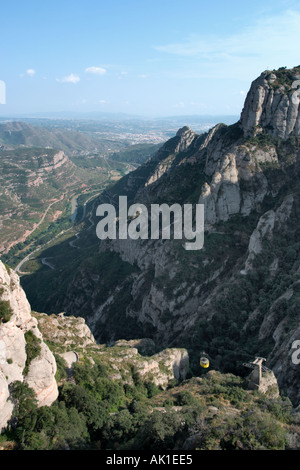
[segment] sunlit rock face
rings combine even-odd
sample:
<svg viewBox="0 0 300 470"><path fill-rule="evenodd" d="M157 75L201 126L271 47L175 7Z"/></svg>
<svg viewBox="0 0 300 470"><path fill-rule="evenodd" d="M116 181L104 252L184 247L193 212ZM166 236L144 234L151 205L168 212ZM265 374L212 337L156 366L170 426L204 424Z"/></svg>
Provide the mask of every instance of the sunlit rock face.
<svg viewBox="0 0 300 470"><path fill-rule="evenodd" d="M244 108L241 117L241 126L246 134L255 133L261 129L265 130L275 137L286 139L290 136L300 136L300 109L299 105L300 99L300 94L297 93L297 82L300 78L300 67L295 68L287 71L280 70L276 72L264 71L252 84L246 99Z"/></svg>
<svg viewBox="0 0 300 470"><path fill-rule="evenodd" d="M9 385L16 381L26 382L35 392L38 406L51 405L56 399L58 395L58 391L55 378L56 368L56 363L53 355L46 344L43 342L43 338L38 328L37 320L32 317L30 305L23 290L20 286L19 277L15 272L9 269L0 261L0 299L4 306L8 309L9 313L7 317L0 319L0 429L4 428L11 416L13 409L13 405L10 399ZM27 356L26 351L26 342L25 333L31 331L40 342L40 355L30 362L27 372L25 368Z"/></svg>

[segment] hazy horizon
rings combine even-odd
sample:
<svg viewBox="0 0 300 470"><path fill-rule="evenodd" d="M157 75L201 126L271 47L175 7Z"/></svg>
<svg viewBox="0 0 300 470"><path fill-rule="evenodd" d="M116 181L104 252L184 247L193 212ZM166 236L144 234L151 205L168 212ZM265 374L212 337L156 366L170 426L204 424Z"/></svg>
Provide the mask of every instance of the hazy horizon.
<svg viewBox="0 0 300 470"><path fill-rule="evenodd" d="M101 120L106 118L117 119L126 119L130 120L139 119L147 121L148 120L166 120L170 119L179 120L186 118L200 120L220 117L218 118L238 119L240 114L203 114L161 115L146 115L132 114L120 112L107 112L95 111L87 112L71 111L51 112L43 111L45 112L20 113L0 114L0 120L8 119L9 120L17 118L20 119L35 119L39 120L43 119L48 120L54 119L59 120L59 119L66 120L78 119L87 120L92 119Z"/></svg>
<svg viewBox="0 0 300 470"><path fill-rule="evenodd" d="M161 117L190 115L240 115L250 83L263 71L286 66L290 68L300 63L298 47L300 38L300 6L298 1L286 0L267 0L262 3L257 0L247 4L233 0L226 2L216 1L213 8L204 1L190 0L185 3L175 0L153 1L149 3L134 0L105 2L97 0L59 2L55 0L48 4L32 0L25 2L18 1L2 5L0 38L2 46L0 78L6 85L6 104L0 104L0 116L29 115L40 113L122 113L144 117Z"/></svg>

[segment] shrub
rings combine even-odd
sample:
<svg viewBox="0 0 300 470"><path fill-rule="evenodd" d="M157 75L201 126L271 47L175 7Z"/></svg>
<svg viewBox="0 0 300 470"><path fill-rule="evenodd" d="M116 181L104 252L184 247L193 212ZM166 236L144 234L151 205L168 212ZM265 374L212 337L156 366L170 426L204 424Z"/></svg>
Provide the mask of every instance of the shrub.
<svg viewBox="0 0 300 470"><path fill-rule="evenodd" d="M160 389L152 382L147 382L145 385L147 390L148 398L154 397L156 395L160 392Z"/></svg>
<svg viewBox="0 0 300 470"><path fill-rule="evenodd" d="M152 451L172 449L174 448L174 444L179 433L182 432L182 417L177 413L172 411L168 411L165 413L157 412L155 411L142 425L136 436L133 448Z"/></svg>
<svg viewBox="0 0 300 470"><path fill-rule="evenodd" d="M5 323L7 323L10 319L13 314L13 312L11 308L10 303L8 300L0 300L0 322Z"/></svg>
<svg viewBox="0 0 300 470"><path fill-rule="evenodd" d="M68 408L74 407L78 412L83 414L86 419L86 423L90 434L94 434L101 429L105 421L108 417L108 413L104 403L97 401L97 399L90 394L86 389L79 385L75 385L65 384L61 391L60 398L65 403Z"/></svg>
<svg viewBox="0 0 300 470"><path fill-rule="evenodd" d="M33 360L40 355L41 349L41 345L40 347L41 340L35 336L35 335L30 329L29 331L25 333L26 347L26 355L27 355L25 367L23 374L24 376L27 375L29 368L30 365Z"/></svg>
<svg viewBox="0 0 300 470"><path fill-rule="evenodd" d="M57 367L57 371L55 377L56 381L59 382L63 379L65 379L67 378L67 374L66 370L67 368L67 364L65 360L58 354L54 354Z"/></svg>
<svg viewBox="0 0 300 470"><path fill-rule="evenodd" d="M176 405L179 406L194 406L198 404L198 401L190 392L186 391L182 391L176 395Z"/></svg>
<svg viewBox="0 0 300 470"><path fill-rule="evenodd" d="M24 444L27 435L29 435L33 430L36 423L37 403L34 391L25 383L17 381L10 384L10 392L14 406L13 414L11 420L11 428L13 437L18 444Z"/></svg>

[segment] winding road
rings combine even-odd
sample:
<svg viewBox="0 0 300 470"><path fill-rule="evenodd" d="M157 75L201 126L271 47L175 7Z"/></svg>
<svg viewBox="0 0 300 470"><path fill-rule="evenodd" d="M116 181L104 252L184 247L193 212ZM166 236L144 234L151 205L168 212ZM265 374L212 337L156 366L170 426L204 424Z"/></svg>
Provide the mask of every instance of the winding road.
<svg viewBox="0 0 300 470"><path fill-rule="evenodd" d="M19 262L15 269L15 270L20 276L22 275L31 274L29 273L20 271L23 264L30 260L35 253L41 250L50 243L64 233L65 233L72 229L70 227L69 229L62 231L51 240L44 245L38 247L32 252ZM50 208L55 204L64 198L66 193L64 193L61 198L54 201L48 206L43 215L41 219L38 223L29 234L33 233L44 220ZM83 206L83 213L81 218L78 224L82 223L85 218L86 218L87 206L90 200L97 197L103 190L89 197ZM75 223L76 216L78 208L76 205L78 196L73 196L72 201L72 222ZM89 217L90 226L83 230L89 230L96 224L93 220L93 212L95 205L96 200L92 207L90 216ZM42 264L54 270L55 266L47 261L52 258L45 257L41 259ZM79 249L81 248L75 245L76 241L80 238L79 232L75 234L76 239L69 242L69 246L75 249ZM109 180L109 176L108 176L103 183Z"/></svg>

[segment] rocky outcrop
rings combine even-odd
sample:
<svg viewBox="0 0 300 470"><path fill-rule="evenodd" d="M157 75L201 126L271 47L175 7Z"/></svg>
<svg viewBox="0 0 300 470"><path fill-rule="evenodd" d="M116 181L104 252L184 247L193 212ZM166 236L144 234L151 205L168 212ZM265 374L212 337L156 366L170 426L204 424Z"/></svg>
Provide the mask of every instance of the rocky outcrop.
<svg viewBox="0 0 300 470"><path fill-rule="evenodd" d="M58 315L47 315L34 312L44 338L52 343L53 348L65 361L69 373L71 373L73 364L82 361L88 361L94 364L98 360L107 367L108 375L111 380L121 380L125 383L133 384L133 369L144 382L150 381L164 389L172 379L181 380L185 380L189 372L189 355L186 349L178 348L169 348L156 353L157 347L153 340L146 338L127 340L122 339L108 344L97 344L89 328L81 317L66 316L62 313Z"/></svg>
<svg viewBox="0 0 300 470"><path fill-rule="evenodd" d="M147 355L149 356L154 354L156 349L156 346L153 340L149 338L141 338L143 339L125 340L120 340L116 341L114 345L117 346L124 346L136 348L141 355Z"/></svg>
<svg viewBox="0 0 300 470"><path fill-rule="evenodd" d="M153 163L157 163L156 164L145 184L145 188L147 188L151 185L159 180L164 175L173 167L177 164L176 160L176 156L189 150L195 146L195 151L197 150L196 146L196 142L198 142L199 136L191 129L187 126L185 126L178 130L175 137L162 146L153 159ZM138 193L137 197L143 197L143 193L146 197L147 192L142 191L142 195Z"/></svg>
<svg viewBox="0 0 300 470"><path fill-rule="evenodd" d="M273 210L270 210L262 216L259 220L257 227L252 234L250 240L248 249L249 253L248 257L246 261L245 268L241 273L246 274L252 269L253 263L257 255L261 253L263 247L262 245L263 241L267 240L272 238L272 233L274 228L275 218L275 214Z"/></svg>
<svg viewBox="0 0 300 470"><path fill-rule="evenodd" d="M237 214L248 215L260 205L269 190L268 181L263 173L264 165L281 166L275 146L271 142L264 148L246 141L235 138L230 146L224 127L218 126L211 131L212 136L205 145L206 157L205 174L211 179L203 185L199 202L205 205L206 223L211 226L219 221L228 220L231 215ZM265 133L284 140L291 136L300 137L300 92L294 84L300 77L300 67L294 69L275 72L264 71L261 76L253 82L244 105L239 124L245 138Z"/></svg>
<svg viewBox="0 0 300 470"><path fill-rule="evenodd" d="M207 176L207 180L202 187L198 203L204 205L205 221L207 229L221 221L226 221L233 215L240 214L247 217L252 211L259 208L265 197L271 190L268 180L263 172L264 166L279 166L278 157L276 149L273 145L263 148L258 144L252 144L239 139L230 145L226 144L227 136L220 133L220 127L218 132L214 132L214 137L207 149L207 157L204 172ZM279 190L280 186L275 190Z"/></svg>
<svg viewBox="0 0 300 470"><path fill-rule="evenodd" d="M289 136L295 136L300 137L300 106L299 108L300 96L296 90L299 85L295 82L300 79L300 66L291 70L265 71L252 84L246 99L244 108L241 117L241 126L246 136L263 131L263 129L272 135L286 140Z"/></svg>
<svg viewBox="0 0 300 470"><path fill-rule="evenodd" d="M212 167L211 162L207 162L205 170L206 173L211 175L211 179L210 183L206 182L203 186L199 200L199 204L204 204L205 219L207 224L214 224L220 220L227 220L232 215L240 212L241 206L241 198L237 165L236 156L235 152L222 154L221 159Z"/></svg>
<svg viewBox="0 0 300 470"><path fill-rule="evenodd" d="M25 377L25 381L28 385L28 386L34 390L38 404L38 406L50 406L55 401L58 396L58 390L55 378L56 369L56 362L52 353L46 344L41 340L41 350L39 356L31 361L27 375ZM42 335L39 336L42 340Z"/></svg>
<svg viewBox="0 0 300 470"><path fill-rule="evenodd" d="M60 355L64 360L66 363L68 369L71 369L73 365L74 364L78 363L79 359L79 355L74 351L68 351L70 352L61 353Z"/></svg>
<svg viewBox="0 0 300 470"><path fill-rule="evenodd" d="M63 313L56 315L50 315L34 312L33 315L37 319L40 328L47 340L68 348L71 344L77 348L83 348L95 344L95 340L91 331L86 324L84 319L80 317L67 316Z"/></svg>
<svg viewBox="0 0 300 470"><path fill-rule="evenodd" d="M166 368L172 371L174 378L180 380L185 380L189 371L189 356L187 350L183 349L168 349L164 350L156 355L157 362L162 362Z"/></svg>
<svg viewBox="0 0 300 470"><path fill-rule="evenodd" d="M258 224L256 228L251 235L249 244L248 249L248 256L245 264L245 268L241 272L241 274L247 274L253 267L253 263L258 254L260 254L263 250L263 243L267 241L267 240L272 241L273 231L275 227L279 231L284 225L289 217L290 216L294 199L292 195L290 195L285 198L283 202L280 206L276 211L271 210L262 215L259 220Z"/></svg>
<svg viewBox="0 0 300 470"><path fill-rule="evenodd" d="M141 356L136 348L134 348L130 342L123 340L117 345L106 348L100 348L99 353L102 362L112 369L110 376L113 380L123 380L124 383L133 384L132 372L146 382L153 382L155 385L165 389L170 382L175 379L180 381L185 380L189 372L189 356L186 349L172 348L166 349L158 353L151 356Z"/></svg>
<svg viewBox="0 0 300 470"><path fill-rule="evenodd" d="M198 351L210 348L218 366L238 368L240 364L235 364L246 352L272 358L271 366L281 387L289 373L279 368L279 360L276 355L282 344L287 348L298 318L297 291L294 286L296 273L299 266L299 250L297 238L300 192L298 183L300 154L298 136L299 113L295 109L293 82L300 70L296 69L265 73L254 82L249 93L239 122L231 126L217 125L206 134L197 135L187 127L180 129L174 137L164 144L155 156L125 178L108 193L99 197L99 202L113 202L117 207L118 195L127 196L131 203L150 204L199 203L204 205L205 221L205 234L204 249L190 254L183 250L183 240L105 240L99 244L99 260L112 257L110 267L117 266L113 276L99 265L82 261L67 289L63 305L57 307L73 315L84 315L97 341L110 344L121 338L148 337L163 348L192 345L195 363L199 364ZM295 396L296 376L292 370L288 396ZM286 305L285 293L293 292L292 302L295 306ZM291 322L285 322L282 317L288 311ZM94 246L96 241L91 235L90 246ZM286 310L281 311L279 307L281 301ZM134 355L135 346L127 354ZM273 242L277 249L272 251ZM256 347L262 351L251 350Z"/></svg>
<svg viewBox="0 0 300 470"><path fill-rule="evenodd" d="M56 367L56 363L53 355L43 341L43 337L38 328L37 321L31 314L31 309L24 292L20 285L19 279L16 273L8 268L0 261L0 294L1 299L0 338L0 400L2 404L0 407L0 428L4 427L10 417L13 408L9 395L8 386L15 381L24 381L35 391L37 402L39 406L48 405L55 401L58 395L57 385L55 379ZM31 332L40 344L40 354L28 364L26 350L26 333ZM3 316L3 312L6 312L6 316Z"/></svg>
<svg viewBox="0 0 300 470"><path fill-rule="evenodd" d="M13 403L9 400L10 396L7 380L3 373L0 370L0 432L7 424L12 414L13 408Z"/></svg>

